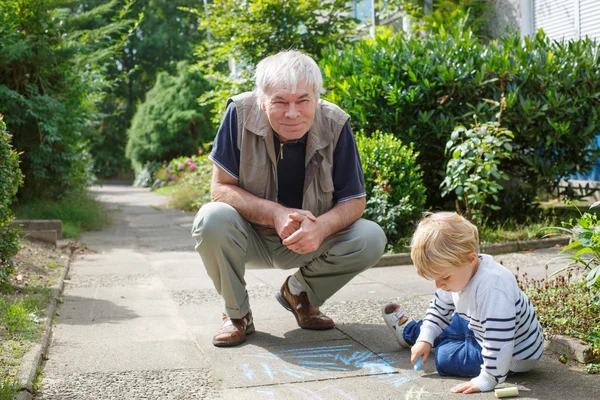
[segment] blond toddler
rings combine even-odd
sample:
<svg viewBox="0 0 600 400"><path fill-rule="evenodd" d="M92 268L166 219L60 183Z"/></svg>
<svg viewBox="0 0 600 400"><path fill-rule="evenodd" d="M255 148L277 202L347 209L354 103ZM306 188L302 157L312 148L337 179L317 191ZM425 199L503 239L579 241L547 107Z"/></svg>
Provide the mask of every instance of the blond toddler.
<svg viewBox="0 0 600 400"><path fill-rule="evenodd" d="M493 390L495 386L504 381L509 373L527 371L535 367L543 352L543 333L530 300L519 288L513 274L488 255L480 254L478 229L471 223L455 212L424 213L411 242L411 256L419 275L435 282L437 290L422 321L412 321L398 304L389 304L383 307L382 312L386 323L394 333L401 346L411 348L411 361L413 365L420 357L425 364L431 351L435 347L435 363L439 375L465 376L473 378L452 388L451 392L468 394Z"/></svg>

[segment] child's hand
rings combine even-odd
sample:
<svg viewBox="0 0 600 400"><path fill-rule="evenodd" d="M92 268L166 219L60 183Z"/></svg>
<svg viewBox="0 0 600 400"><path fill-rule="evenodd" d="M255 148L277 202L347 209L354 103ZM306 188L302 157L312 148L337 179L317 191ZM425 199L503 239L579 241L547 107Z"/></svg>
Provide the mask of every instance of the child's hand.
<svg viewBox="0 0 600 400"><path fill-rule="evenodd" d="M464 393L462 394L476 393L480 392L480 389L472 383L470 382L465 382L467 383L462 383L452 388L451 391L453 393Z"/></svg>
<svg viewBox="0 0 600 400"><path fill-rule="evenodd" d="M429 343L423 341L419 341L412 346L411 351L411 363L414 365L419 357L422 357L422 364L424 364L427 360L432 347Z"/></svg>

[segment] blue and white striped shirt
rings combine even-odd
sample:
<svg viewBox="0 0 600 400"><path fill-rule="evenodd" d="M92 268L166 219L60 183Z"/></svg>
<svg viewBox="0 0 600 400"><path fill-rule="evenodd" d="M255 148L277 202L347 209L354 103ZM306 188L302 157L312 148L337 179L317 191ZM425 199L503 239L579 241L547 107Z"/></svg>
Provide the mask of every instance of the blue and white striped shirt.
<svg viewBox="0 0 600 400"><path fill-rule="evenodd" d="M541 325L538 321L532 304L526 295L520 290L512 273L497 262L489 255L481 255L482 260L477 272L462 291L453 293L438 289L430 304L417 341L425 341L431 344L451 322L452 317L455 312L468 322L468 326L473 332L482 349L483 364L480 375L470 380L482 391L492 390L497 384L506 380L512 360L537 360L542 356L544 339Z"/></svg>

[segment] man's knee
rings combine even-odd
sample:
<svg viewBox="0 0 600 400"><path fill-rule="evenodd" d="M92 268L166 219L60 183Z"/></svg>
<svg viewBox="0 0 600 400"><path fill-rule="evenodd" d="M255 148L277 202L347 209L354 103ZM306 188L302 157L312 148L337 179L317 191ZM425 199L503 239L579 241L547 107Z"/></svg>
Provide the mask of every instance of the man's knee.
<svg viewBox="0 0 600 400"><path fill-rule="evenodd" d="M192 231L192 237L198 242L210 240L221 240L225 232L230 229L239 215L235 209L226 203L218 202L213 202L205 204L201 207L194 220Z"/></svg>
<svg viewBox="0 0 600 400"><path fill-rule="evenodd" d="M384 252L387 241L385 234L379 225L371 221L361 219L355 222L355 227L354 231L356 236L358 248L359 248L362 260L365 266L369 267L376 264L380 259Z"/></svg>

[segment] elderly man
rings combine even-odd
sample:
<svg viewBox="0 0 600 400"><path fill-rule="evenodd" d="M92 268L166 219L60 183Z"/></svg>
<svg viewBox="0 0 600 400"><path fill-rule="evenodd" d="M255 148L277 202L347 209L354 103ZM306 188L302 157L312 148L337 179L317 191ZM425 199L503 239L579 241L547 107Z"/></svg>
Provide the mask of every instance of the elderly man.
<svg viewBox="0 0 600 400"><path fill-rule="evenodd" d="M201 207L195 219L192 234L197 243L196 248L218 292L224 299L225 309L222 326L213 339L214 346L234 346L242 343L255 330L244 278L246 265L299 270L287 278L276 297L283 307L292 312L301 328L318 330L334 328L334 321L321 313L318 307L359 273L376 264L385 250L386 238L378 224L360 218L365 208L364 176L347 114L334 104L319 99L322 88L322 77L318 66L312 58L298 51L286 51L263 59L257 66L255 77L256 90L230 98L210 158L214 164L211 190L212 202Z"/></svg>

